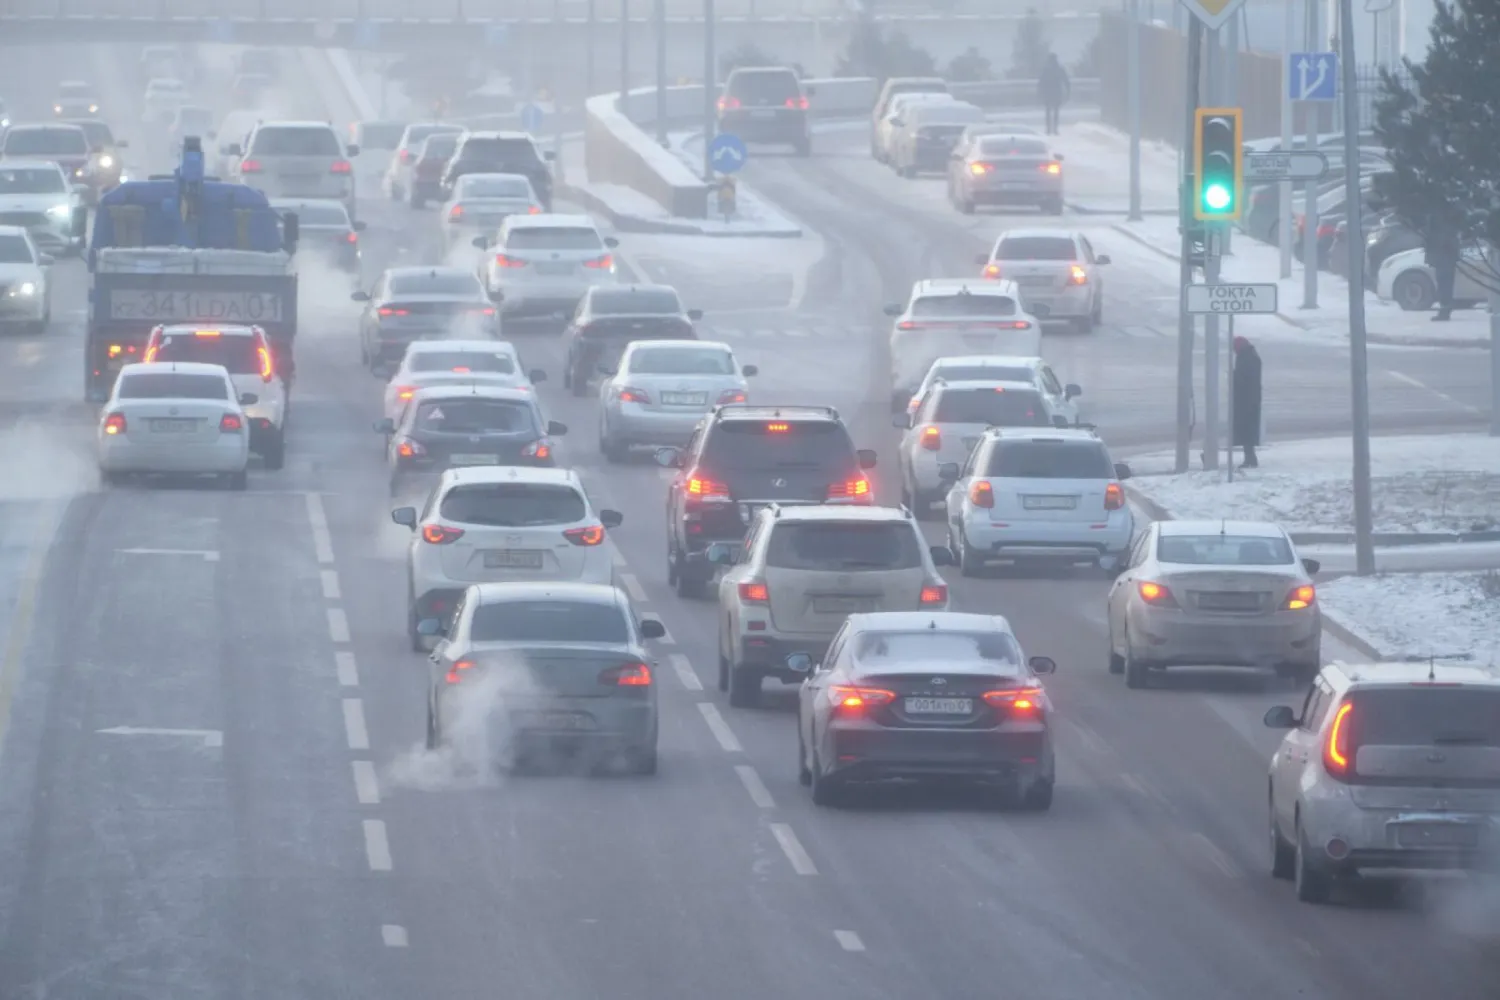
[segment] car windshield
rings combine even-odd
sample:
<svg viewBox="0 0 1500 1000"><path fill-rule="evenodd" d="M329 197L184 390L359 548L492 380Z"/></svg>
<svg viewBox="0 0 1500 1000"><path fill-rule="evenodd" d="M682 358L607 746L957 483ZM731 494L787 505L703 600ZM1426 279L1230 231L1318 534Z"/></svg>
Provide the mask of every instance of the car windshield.
<svg viewBox="0 0 1500 1000"><path fill-rule="evenodd" d="M442 519L468 524L514 528L576 523L585 519L588 513L587 502L573 486L561 484L514 482L466 484L453 487L443 498L439 512Z"/></svg>
<svg viewBox="0 0 1500 1000"><path fill-rule="evenodd" d="M999 295L964 293L924 295L917 298L911 303L910 314L914 319L934 319L982 317L986 318L1015 316L1017 312L1016 301L1009 296Z"/></svg>
<svg viewBox="0 0 1500 1000"><path fill-rule="evenodd" d="M34 259L27 241L24 236L13 234L0 234L0 263L35 263Z"/></svg>
<svg viewBox="0 0 1500 1000"><path fill-rule="evenodd" d="M470 625L470 640L475 641L596 643L623 644L631 642L631 632L622 609L615 605L586 601L578 602L535 600L479 604L474 610Z"/></svg>
<svg viewBox="0 0 1500 1000"><path fill-rule="evenodd" d="M1009 136L981 139L979 150L980 154L986 156L1033 156L1042 157L1047 156L1049 151L1047 145L1042 141Z"/></svg>
<svg viewBox="0 0 1500 1000"><path fill-rule="evenodd" d="M530 183L526 178L517 176L504 176L468 175L460 180L458 192L460 197L508 199L530 199L533 193Z"/></svg>
<svg viewBox="0 0 1500 1000"><path fill-rule="evenodd" d="M276 206L276 211L283 217L289 213L297 215L300 226L327 227L337 226L347 228L350 222L347 211L340 203L331 204L301 204Z"/></svg>
<svg viewBox="0 0 1500 1000"><path fill-rule="evenodd" d="M253 137L249 154L255 156L303 156L338 157L342 155L342 150L336 136L331 128L267 127L258 130Z"/></svg>
<svg viewBox="0 0 1500 1000"><path fill-rule="evenodd" d="M254 337L242 335L226 335L199 337L195 333L166 333L161 338L158 351L152 360L159 361L197 362L222 365L232 374L258 374L262 371Z"/></svg>
<svg viewBox="0 0 1500 1000"><path fill-rule="evenodd" d="M536 431L536 423L530 403L519 401L456 397L421 403L415 416L414 427L418 432L471 434L478 433L523 433Z"/></svg>
<svg viewBox="0 0 1500 1000"><path fill-rule="evenodd" d="M1034 381L1034 371L1028 367L969 365L939 367L935 373L935 377L951 382L975 380L982 381L1008 381L1028 383Z"/></svg>
<svg viewBox="0 0 1500 1000"><path fill-rule="evenodd" d="M977 632L935 629L909 632L872 632L859 634L853 653L860 665L873 671L888 672L904 663L917 662L928 664L941 663L944 670L971 670L988 673L1022 674L1022 655L1016 640L1006 632L994 631Z"/></svg>
<svg viewBox="0 0 1500 1000"><path fill-rule="evenodd" d="M978 388L944 391L938 401L931 419L937 423L977 424L988 426L1051 426L1050 416L1039 394L1034 391L1007 389Z"/></svg>
<svg viewBox="0 0 1500 1000"><path fill-rule="evenodd" d="M721 470L754 471L806 468L842 474L855 466L854 447L843 425L830 421L790 421L770 423L747 420L732 420L715 425L706 444L704 458L708 467Z"/></svg>
<svg viewBox="0 0 1500 1000"><path fill-rule="evenodd" d="M514 374L516 370L515 359L505 353L476 351L420 351L411 356L408 366L410 371L418 373L434 372Z"/></svg>
<svg viewBox="0 0 1500 1000"><path fill-rule="evenodd" d="M108 149L114 145L114 139L110 127L102 121L79 121L73 123L84 132L89 147L93 150Z"/></svg>
<svg viewBox="0 0 1500 1000"><path fill-rule="evenodd" d="M628 369L629 373L673 375L736 375L736 368L732 354L721 348L665 347L655 347L636 351L631 358Z"/></svg>
<svg viewBox="0 0 1500 1000"><path fill-rule="evenodd" d="M1158 561L1175 564L1209 566L1283 566L1295 563L1295 556L1290 544L1285 538L1277 536L1247 536L1220 534L1190 535L1163 535L1158 539L1156 555Z"/></svg>
<svg viewBox="0 0 1500 1000"><path fill-rule="evenodd" d="M541 162L534 144L529 138L489 138L470 138L463 143L461 159L473 161L475 160L533 164Z"/></svg>
<svg viewBox="0 0 1500 1000"><path fill-rule="evenodd" d="M994 260L1019 261L1045 260L1052 261L1073 261L1078 259L1078 253L1073 240L1067 237L1036 236L1006 237L1000 241L993 256Z"/></svg>
<svg viewBox="0 0 1500 1000"><path fill-rule="evenodd" d="M1103 445L1092 441L1051 440L1047 441L998 441L992 449L985 475L997 478L1055 479L1084 479L1091 480L1114 479L1113 466Z"/></svg>
<svg viewBox="0 0 1500 1000"><path fill-rule="evenodd" d="M177 372L155 372L131 373L127 371L120 376L118 384L118 399L184 399L227 400L231 399L229 383L220 375Z"/></svg>
<svg viewBox="0 0 1500 1000"><path fill-rule="evenodd" d="M919 568L922 564L917 533L910 523L819 522L777 523L771 533L766 552L766 565L771 568L805 570L890 570Z"/></svg>
<svg viewBox="0 0 1500 1000"><path fill-rule="evenodd" d="M1433 747L1438 746L1466 746L1500 748L1500 690L1471 687L1427 687L1418 685L1396 689L1359 689L1353 697L1354 738L1358 745Z"/></svg>
<svg viewBox="0 0 1500 1000"><path fill-rule="evenodd" d="M425 159L445 159L451 157L457 144L457 133L443 133L427 138L422 144L421 157Z"/></svg>
<svg viewBox="0 0 1500 1000"><path fill-rule="evenodd" d="M445 295L457 297L480 297L483 289L476 276L462 272L427 272L422 274L395 276L390 281L390 290L393 295Z"/></svg>
<svg viewBox="0 0 1500 1000"><path fill-rule="evenodd" d="M593 315L601 316L622 315L679 315L682 311L681 303L675 291L668 289L628 289L597 291L593 292L589 298L588 309Z"/></svg>
<svg viewBox="0 0 1500 1000"><path fill-rule="evenodd" d="M21 194L66 193L67 187L65 180L60 171L48 167L6 169L0 163L0 193L9 194Z"/></svg>
<svg viewBox="0 0 1500 1000"><path fill-rule="evenodd" d="M76 127L60 128L13 129L6 133L4 149L7 156L50 155L83 155L89 152L88 142L82 130Z"/></svg>
<svg viewBox="0 0 1500 1000"><path fill-rule="evenodd" d="M511 229L507 235L505 246L509 249L563 251L589 251L604 250L604 245L598 231L591 227L535 226L521 226Z"/></svg>

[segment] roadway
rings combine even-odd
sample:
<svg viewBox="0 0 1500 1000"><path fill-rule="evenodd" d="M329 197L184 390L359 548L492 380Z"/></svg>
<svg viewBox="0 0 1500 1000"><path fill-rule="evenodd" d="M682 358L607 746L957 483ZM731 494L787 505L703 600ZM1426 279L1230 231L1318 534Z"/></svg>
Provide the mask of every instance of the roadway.
<svg viewBox="0 0 1500 1000"><path fill-rule="evenodd" d="M665 585L662 471L646 463L606 468L595 449L595 404L560 394L558 353L548 335L518 335L529 364L553 375L541 392L550 416L572 426L559 452L582 471L598 503L626 514L615 536L623 586L671 632L657 651L663 710L661 775L650 779L491 778L475 771L471 746L443 756L422 752L422 660L404 649L403 531L391 525L376 420L379 384L360 370L342 283L308 280L287 470L253 473L249 493L131 488L100 492L88 472L91 415L77 402L83 271L69 261L59 265L55 330L0 342L1 456L10 459L0 576L14 590L0 679L0 914L0 998L514 997L520 1000L689 997L890 998L1015 994L1073 998L1491 996L1496 969L1467 896L1436 895L1427 905L1303 907L1265 874L1265 763L1275 736L1258 725L1265 707L1294 694L1238 677L1185 677L1162 690L1129 693L1105 668L1101 579L950 579L956 607L1007 613L1029 652L1058 659L1059 783L1056 807L1042 817L991 811L953 794L878 795L844 810L815 810L795 781L791 691L770 690L764 709L731 712L714 688L716 618L707 603L678 600ZM858 181L851 148L824 148L811 163L759 163L749 179L817 229L829 253L798 305L772 281L757 314L732 315L763 246L720 250L707 270L699 243L625 236L622 257L642 272L669 271L748 362L761 364L760 399L832 403L845 413L857 440L894 464L877 309L928 270L967 274L979 240L960 222L874 199ZM1163 440L1161 371L1172 342L1125 329L1159 323L1160 278L1125 263L1112 277L1111 325L1092 339L1049 341L1061 373L1084 384L1101 424L1144 446ZM134 52L102 46L74 52L26 50L0 68L0 94L36 114L81 61L120 98L111 116L122 132L139 135ZM363 206L367 276L391 261L434 260L431 216L370 198ZM1266 345L1267 364L1315 381L1298 403L1269 384L1268 405L1316 417L1318 393L1338 393L1333 358ZM289 52L277 113L336 119L346 113ZM1419 392L1380 391L1401 422L1439 426L1454 418ZM830 336L739 337L747 321Z"/></svg>

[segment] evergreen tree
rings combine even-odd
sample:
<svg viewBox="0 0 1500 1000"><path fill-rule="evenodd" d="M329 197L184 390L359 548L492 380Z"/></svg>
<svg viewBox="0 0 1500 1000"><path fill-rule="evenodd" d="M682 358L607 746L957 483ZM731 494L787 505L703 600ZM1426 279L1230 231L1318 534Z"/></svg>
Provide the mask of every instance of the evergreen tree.
<svg viewBox="0 0 1500 1000"><path fill-rule="evenodd" d="M1052 49L1045 20L1035 8L1028 8L1018 25L1017 33L1013 45L1012 63L1007 75L1013 79L1038 79Z"/></svg>
<svg viewBox="0 0 1500 1000"><path fill-rule="evenodd" d="M992 69L990 61L975 46L971 46L962 53L951 60L948 67L947 78L953 82L976 82L992 79Z"/></svg>

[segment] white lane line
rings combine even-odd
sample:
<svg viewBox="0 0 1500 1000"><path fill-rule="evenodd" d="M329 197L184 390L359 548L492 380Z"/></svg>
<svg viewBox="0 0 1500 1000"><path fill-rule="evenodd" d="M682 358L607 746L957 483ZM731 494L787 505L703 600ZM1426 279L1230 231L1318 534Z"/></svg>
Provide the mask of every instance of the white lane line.
<svg viewBox="0 0 1500 1000"><path fill-rule="evenodd" d="M1411 386L1427 392L1448 403L1466 412L1473 414L1478 414L1482 412L1480 408L1466 403L1446 393L1436 389L1413 377L1404 373L1393 370L1387 370L1387 374L1396 379Z"/></svg>
<svg viewBox="0 0 1500 1000"><path fill-rule="evenodd" d="M710 730L723 750L729 753L742 753L742 746L719 711L716 705L711 702L698 702L698 708Z"/></svg>
<svg viewBox="0 0 1500 1000"><path fill-rule="evenodd" d="M385 947L404 948L408 946L408 934L404 926L387 924L382 926L382 939Z"/></svg>
<svg viewBox="0 0 1500 1000"><path fill-rule="evenodd" d="M363 828L367 858L370 869L374 871L392 871L392 861L385 822L377 819L365 819L363 823Z"/></svg>
<svg viewBox="0 0 1500 1000"><path fill-rule="evenodd" d="M643 604L647 602L647 596L641 583L633 573L625 572L619 572L617 576L619 583L627 592L633 601L638 604Z"/></svg>
<svg viewBox="0 0 1500 1000"><path fill-rule="evenodd" d="M369 737L362 702L360 698L344 698L342 704L348 747L353 750L369 750Z"/></svg>
<svg viewBox="0 0 1500 1000"><path fill-rule="evenodd" d="M757 807L764 809L775 809L774 799L754 767L750 765L743 764L735 766L735 770L750 797Z"/></svg>
<svg viewBox="0 0 1500 1000"><path fill-rule="evenodd" d="M668 660L683 686L690 691L703 691L703 686L686 655L675 653L668 656Z"/></svg>
<svg viewBox="0 0 1500 1000"><path fill-rule="evenodd" d="M330 637L335 644L346 644L350 642L351 635L346 615L342 608L331 607L326 609Z"/></svg>
<svg viewBox="0 0 1500 1000"><path fill-rule="evenodd" d="M611 546L610 551L612 561L615 567L623 569L627 564L625 559L618 548Z"/></svg>
<svg viewBox="0 0 1500 1000"><path fill-rule="evenodd" d="M221 554L215 550L198 550L155 548L128 548L114 550L120 554L133 555L187 556L199 558L206 562L218 562Z"/></svg>
<svg viewBox="0 0 1500 1000"><path fill-rule="evenodd" d="M1200 832L1193 832L1191 836L1194 843L1204 856L1227 876L1233 879L1241 878L1241 873L1235 861L1224 852L1204 834Z"/></svg>
<svg viewBox="0 0 1500 1000"><path fill-rule="evenodd" d="M326 513L321 495L314 493L306 493L305 499L317 560L322 565L331 565L334 561L330 535Z"/></svg>
<svg viewBox="0 0 1500 1000"><path fill-rule="evenodd" d="M818 874L817 868L790 826L784 823L771 823L770 829L797 874L805 876L813 876Z"/></svg>
<svg viewBox="0 0 1500 1000"><path fill-rule="evenodd" d="M337 674L340 685L346 687L356 687L359 683L357 666L353 652L349 651L337 651L335 655Z"/></svg>
<svg viewBox="0 0 1500 1000"><path fill-rule="evenodd" d="M377 775L373 762L365 760L357 760L351 762L357 798L361 805L378 805L380 801L379 784Z"/></svg>
<svg viewBox="0 0 1500 1000"><path fill-rule="evenodd" d="M324 598L331 601L341 600L341 592L340 583L337 571L330 569L323 569L321 573L321 582Z"/></svg>
<svg viewBox="0 0 1500 1000"><path fill-rule="evenodd" d="M862 952L866 950L862 941L856 932L847 930L834 930L834 935L838 943L847 952Z"/></svg>

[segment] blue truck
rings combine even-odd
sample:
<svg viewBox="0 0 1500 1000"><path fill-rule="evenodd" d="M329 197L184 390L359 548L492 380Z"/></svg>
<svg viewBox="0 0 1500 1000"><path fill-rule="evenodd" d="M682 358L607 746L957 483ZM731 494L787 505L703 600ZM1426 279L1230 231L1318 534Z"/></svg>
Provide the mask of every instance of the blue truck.
<svg viewBox="0 0 1500 1000"><path fill-rule="evenodd" d="M186 137L179 167L171 174L122 184L102 197L96 209L87 261L91 274L85 368L85 395L91 402L107 401L120 368L140 360L153 328L171 323L252 324L262 327L272 341L282 379L290 386L297 319L297 282L293 262L298 233L296 216L279 217L263 194L248 187L206 177L200 139Z"/></svg>

